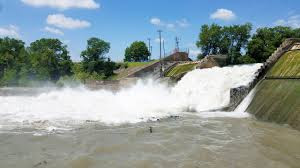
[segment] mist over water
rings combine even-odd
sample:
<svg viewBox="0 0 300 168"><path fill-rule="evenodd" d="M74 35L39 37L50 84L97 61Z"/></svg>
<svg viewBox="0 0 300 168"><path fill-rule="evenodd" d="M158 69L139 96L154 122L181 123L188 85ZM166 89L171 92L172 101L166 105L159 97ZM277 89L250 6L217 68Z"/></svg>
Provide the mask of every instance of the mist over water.
<svg viewBox="0 0 300 168"><path fill-rule="evenodd" d="M163 118L176 115L182 116L191 111L195 114L204 117L243 117L247 115L242 111L229 113L221 112L204 112L214 109L221 108L229 104L230 88L246 85L255 77L255 73L261 66L261 64L246 65L220 68L218 67L200 70L195 70L189 73L173 87L169 87L165 84L152 80L139 81L131 87L115 92L104 90L92 91L83 87L73 88L66 88L59 90L55 89L32 96L25 95L5 96L0 96L0 128L17 127L27 126L42 129L65 129L77 125L83 124L88 121L117 125L125 123L135 123Z"/></svg>

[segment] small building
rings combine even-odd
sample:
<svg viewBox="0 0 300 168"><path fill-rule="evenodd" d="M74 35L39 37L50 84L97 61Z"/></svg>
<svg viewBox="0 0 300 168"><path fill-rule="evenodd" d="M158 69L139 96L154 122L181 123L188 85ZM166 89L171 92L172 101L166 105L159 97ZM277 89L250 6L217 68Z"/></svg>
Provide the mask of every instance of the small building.
<svg viewBox="0 0 300 168"><path fill-rule="evenodd" d="M202 59L197 67L197 69L202 69L216 67L214 66L222 67L227 65L227 61L228 57L227 55L211 55L207 56L203 59Z"/></svg>
<svg viewBox="0 0 300 168"><path fill-rule="evenodd" d="M192 61L189 57L189 53L187 52L183 52L177 51L179 52L175 52L167 57L163 59L163 61L170 62L185 61Z"/></svg>

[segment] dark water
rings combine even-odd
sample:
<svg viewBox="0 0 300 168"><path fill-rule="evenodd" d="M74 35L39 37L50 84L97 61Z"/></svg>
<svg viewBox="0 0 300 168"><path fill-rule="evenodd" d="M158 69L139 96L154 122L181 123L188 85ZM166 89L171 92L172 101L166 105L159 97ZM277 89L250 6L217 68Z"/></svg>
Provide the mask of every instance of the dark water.
<svg viewBox="0 0 300 168"><path fill-rule="evenodd" d="M34 129L17 128L16 129L0 133L0 167L3 168L76 168L111 168L118 167L122 168L145 167L156 167L205 168L300 168L300 132L287 127L269 123L260 122L252 118L239 119L223 118L201 118L193 115L189 115L181 118L175 118L162 120L158 122L153 122L109 127L96 123L90 123L69 131L40 132L37 134ZM149 132L149 126L153 127L153 134Z"/></svg>

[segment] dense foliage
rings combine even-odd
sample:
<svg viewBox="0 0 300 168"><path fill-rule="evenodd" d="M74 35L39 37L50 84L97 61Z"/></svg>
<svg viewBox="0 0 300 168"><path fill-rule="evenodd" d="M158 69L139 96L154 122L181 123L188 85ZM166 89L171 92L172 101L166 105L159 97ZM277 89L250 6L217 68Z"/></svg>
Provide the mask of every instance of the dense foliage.
<svg viewBox="0 0 300 168"><path fill-rule="evenodd" d="M228 56L228 64L236 64L247 63L264 62L280 45L286 38L300 38L300 29L293 29L289 27L278 26L273 28L261 28L257 29L255 33L251 37L251 32L252 26L248 23L243 25L221 26L216 24L208 25L204 25L201 27L201 31L199 35L199 39L196 44L200 48L202 52L198 57L198 59L201 59L208 55L220 54Z"/></svg>
<svg viewBox="0 0 300 168"><path fill-rule="evenodd" d="M202 51L202 56L197 56L200 57L200 58L204 56L211 55L220 54L229 56L228 57L228 62L231 64L235 64L240 62L240 57L242 56L241 52L246 46L250 37L251 37L250 33L252 28L251 24L248 23L243 25L223 26L223 27L216 24L208 25L203 25L201 29L201 31L199 35L199 39L196 44Z"/></svg>
<svg viewBox="0 0 300 168"><path fill-rule="evenodd" d="M30 67L29 64L30 58L29 60L28 55L25 49L24 44L25 43L20 40L13 39L7 38L3 38L5 39L0 39L0 85L17 85L20 79L21 80L26 80L28 77Z"/></svg>
<svg viewBox="0 0 300 168"><path fill-rule="evenodd" d="M130 47L126 48L125 53L125 57L124 61L129 62L141 62L148 61L149 59L150 53L145 42L139 41L135 41L137 42L133 42Z"/></svg>
<svg viewBox="0 0 300 168"><path fill-rule="evenodd" d="M30 44L30 47L28 48L28 52L30 56L31 66L31 70L33 74L34 79L41 81L55 81L59 80L60 77L64 76L68 76L72 75L72 71L71 70L72 66L72 62L70 58L69 53L67 50L67 46L57 39L40 39Z"/></svg>
<svg viewBox="0 0 300 168"><path fill-rule="evenodd" d="M105 41L98 38L90 38L87 42L87 46L86 50L82 51L81 56L83 59L82 64L84 71L90 74L96 73L98 74L102 74L106 77L113 75L113 71L116 64L109 59L104 56L109 52L110 48L110 43L106 42Z"/></svg>
<svg viewBox="0 0 300 168"><path fill-rule="evenodd" d="M247 49L247 55L252 58L256 60L258 62L264 62L282 43L286 38L300 38L300 29L293 29L289 27L285 27L279 26L278 27L270 28L259 28L253 36L251 40L249 42Z"/></svg>
<svg viewBox="0 0 300 168"><path fill-rule="evenodd" d="M115 68L115 63L103 56L109 52L110 47L109 43L97 38L92 38L88 41L88 45L86 50L82 52L83 61L79 63L73 63L71 59L66 45L64 45L59 39L41 39L32 43L26 49L24 41L5 37L7 38L0 38L0 86L24 86L38 84L48 82L56 82L67 79L72 80L86 81L87 80L100 80L113 75L113 71Z"/></svg>
<svg viewBox="0 0 300 168"><path fill-rule="evenodd" d="M110 79L114 74L114 70L120 66L106 57L110 49L110 43L98 38L90 38L87 42L87 48L81 54L82 61L77 63L73 63L66 46L59 39L47 39L43 38L32 43L26 49L24 41L6 37L7 38L0 38L0 86L23 86L48 82L58 83L64 80L80 81ZM295 29L288 27L279 26L271 28L259 28L251 35L252 25L248 23L243 25L221 26L215 24L202 26L197 45L202 52L197 59L201 59L208 55L216 54L227 55L228 60L228 64L234 64L264 62L275 51L286 38L300 38L300 29ZM130 63L137 62L144 62L149 60L150 53L145 43L141 41L137 41L125 50L125 61Z"/></svg>

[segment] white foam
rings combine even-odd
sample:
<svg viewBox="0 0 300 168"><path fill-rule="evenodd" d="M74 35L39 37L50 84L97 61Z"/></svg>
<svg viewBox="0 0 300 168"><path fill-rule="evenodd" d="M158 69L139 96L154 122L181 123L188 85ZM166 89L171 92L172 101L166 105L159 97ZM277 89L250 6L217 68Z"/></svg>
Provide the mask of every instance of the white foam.
<svg viewBox="0 0 300 168"><path fill-rule="evenodd" d="M246 65L221 68L217 67L213 68L200 70L200 69L192 71L185 76L183 78L173 89L173 93L183 102L181 106L187 106L191 109L195 109L197 111L207 111L213 109L217 109L225 106L229 104L230 98L230 89L246 85L253 80L255 76L255 72L261 67L261 64L254 64L250 65Z"/></svg>
<svg viewBox="0 0 300 168"><path fill-rule="evenodd" d="M211 112L203 112L196 114L204 118L214 118L216 117L221 118L225 117L236 118L246 118L250 116L248 112L247 114L246 111L253 98L255 92L254 88L245 98L236 109L232 112L225 112L221 111Z"/></svg>
<svg viewBox="0 0 300 168"><path fill-rule="evenodd" d="M254 64L252 65L247 65L222 68L215 68L200 70L195 70L189 73L173 88L169 88L165 85L152 80L140 81L135 85L130 88L122 90L116 93L104 90L96 91L91 91L82 87L78 88L66 88L62 90L55 90L35 96L16 96L0 97L0 124L4 123L6 125L13 123L37 125L41 123L46 123L47 128L58 128L68 125L81 124L88 120L93 121L102 122L108 124L133 123L159 118L167 117L171 115L180 115L188 109L200 112L206 110L219 108L228 104L230 88L248 84L254 78L254 74L262 64ZM215 115L221 115L216 112Z"/></svg>

